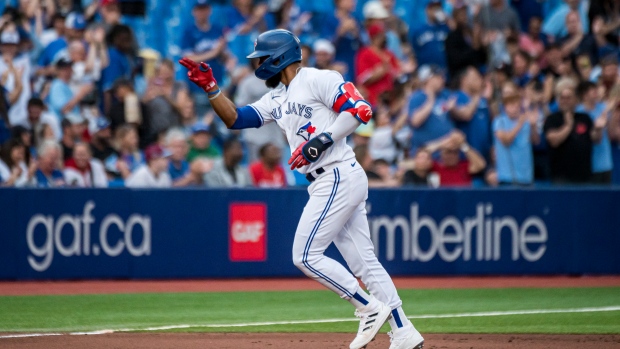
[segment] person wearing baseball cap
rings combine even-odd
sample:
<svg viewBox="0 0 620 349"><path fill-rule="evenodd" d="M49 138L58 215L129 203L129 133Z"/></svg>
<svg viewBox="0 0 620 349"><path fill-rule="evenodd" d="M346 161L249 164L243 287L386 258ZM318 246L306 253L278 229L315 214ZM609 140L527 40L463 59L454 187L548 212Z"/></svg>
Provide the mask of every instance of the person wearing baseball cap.
<svg viewBox="0 0 620 349"><path fill-rule="evenodd" d="M442 4L441 0L428 0L425 10L427 21L428 22L413 31L411 40L418 65L431 64L435 64L443 68L447 67L444 42L450 30L446 23L447 17L445 13L442 9Z"/></svg>
<svg viewBox="0 0 620 349"><path fill-rule="evenodd" d="M386 19L390 16L388 12L380 1L376 0L372 0L363 5L363 13L364 19L368 21L373 19L382 20Z"/></svg>
<svg viewBox="0 0 620 349"><path fill-rule="evenodd" d="M435 65L423 65L418 68L417 77L420 82L422 87L411 95L409 102L410 123L416 136L412 140L411 154L415 154L418 148L446 136L452 132L454 128L450 114L456 105L456 99L449 94L445 89L445 77L443 69Z"/></svg>
<svg viewBox="0 0 620 349"><path fill-rule="evenodd" d="M114 153L114 149L111 145L112 133L110 128L111 124L105 117L98 117L89 124L90 146L93 157L102 161L103 161Z"/></svg>
<svg viewBox="0 0 620 349"><path fill-rule="evenodd" d="M187 158L188 162L192 162L198 158L208 158L212 159L221 157L221 153L215 146L211 144L212 138L209 125L201 122L198 122L191 127L191 134L190 149Z"/></svg>
<svg viewBox="0 0 620 349"><path fill-rule="evenodd" d="M132 188L167 188L172 186L172 181L168 172L170 152L157 144L149 145L145 150L146 164L139 167L126 179L125 186Z"/></svg>
<svg viewBox="0 0 620 349"><path fill-rule="evenodd" d="M374 107L378 102L378 98L382 93L391 91L394 85L394 81L400 74L399 62L393 53L386 48L387 40L385 33L385 28L383 22L378 22L368 27L368 32L371 42L370 46L362 48L358 53L356 59L356 70L355 72L356 80L366 92L367 101Z"/></svg>
<svg viewBox="0 0 620 349"><path fill-rule="evenodd" d="M393 19L389 21L390 25L388 25L388 19L391 19L390 13L385 7L383 2L378 0L373 0L366 3L363 8L364 24L367 30L372 26L376 24L381 24L385 26L385 32L387 45L386 47L398 58L403 61L406 61L406 56L403 52L403 45L409 45L407 42L407 35L402 35L402 38L397 31L398 29ZM366 41L372 41L372 39L366 39Z"/></svg>
<svg viewBox="0 0 620 349"><path fill-rule="evenodd" d="M27 124L26 104L31 94L30 87L30 61L19 55L19 47L20 39L17 31L5 29L0 36L0 52L2 56L0 60L0 76L6 74L6 78L12 75L13 84L3 83L4 93L3 98L6 98L8 102L8 120L10 124Z"/></svg>
<svg viewBox="0 0 620 349"><path fill-rule="evenodd" d="M63 57L68 57L67 49L69 42L76 40L80 41L84 39L84 34L86 27L86 21L83 15L77 12L70 12L65 19L65 24L64 35L47 45L41 54L37 63L42 67L48 67ZM50 71L46 71L46 73L51 73Z"/></svg>
<svg viewBox="0 0 620 349"><path fill-rule="evenodd" d="M320 69L331 69L330 66L333 60L335 52L335 49L333 45L329 40L323 39L317 39L312 46L312 50L315 57L315 68Z"/></svg>
<svg viewBox="0 0 620 349"><path fill-rule="evenodd" d="M99 13L102 19L102 23L107 32L115 25L121 24L121 20L122 14L120 9L119 0L100 0Z"/></svg>
<svg viewBox="0 0 620 349"><path fill-rule="evenodd" d="M72 62L64 58L62 58L55 63L56 73L56 78L52 81L46 101L52 111L56 113L61 118L66 117L69 113L80 114L79 103L82 98L78 98L72 89L70 84L73 75Z"/></svg>

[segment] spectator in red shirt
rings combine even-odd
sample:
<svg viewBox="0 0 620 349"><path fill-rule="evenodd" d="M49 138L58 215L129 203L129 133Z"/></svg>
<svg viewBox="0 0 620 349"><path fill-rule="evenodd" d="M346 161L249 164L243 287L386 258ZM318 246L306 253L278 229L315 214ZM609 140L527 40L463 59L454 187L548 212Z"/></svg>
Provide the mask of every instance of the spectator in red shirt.
<svg viewBox="0 0 620 349"><path fill-rule="evenodd" d="M259 160L250 165L249 170L253 185L257 187L270 188L286 187L286 177L284 169L280 164L281 160L281 151L278 147L271 143L267 143L259 149Z"/></svg>
<svg viewBox="0 0 620 349"><path fill-rule="evenodd" d="M441 187L467 186L471 186L472 182L472 175L481 172L486 167L486 162L480 154L466 143L464 134L459 131L455 131L450 136L442 138L440 141L427 145L427 149L432 153L439 148L440 152L440 160L433 163L432 172L438 174ZM460 155L461 151L464 155L464 160Z"/></svg>
<svg viewBox="0 0 620 349"><path fill-rule="evenodd" d="M395 55L386 48L387 43L385 29L383 23L374 23L368 29L368 33L371 40L370 46L360 49L356 57L356 67L355 71L356 81L362 93L372 106L376 106L379 97L382 93L392 91L395 79L399 74L399 64Z"/></svg>

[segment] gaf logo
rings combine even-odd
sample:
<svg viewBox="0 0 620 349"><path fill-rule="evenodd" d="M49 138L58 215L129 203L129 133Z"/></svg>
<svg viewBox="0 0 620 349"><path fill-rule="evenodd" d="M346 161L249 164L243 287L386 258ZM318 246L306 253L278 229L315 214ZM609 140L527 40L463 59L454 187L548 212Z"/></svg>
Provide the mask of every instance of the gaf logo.
<svg viewBox="0 0 620 349"><path fill-rule="evenodd" d="M229 208L229 216L230 220L229 231L229 259L234 262L261 261L266 261L266 226L266 205L262 203L232 203Z"/></svg>

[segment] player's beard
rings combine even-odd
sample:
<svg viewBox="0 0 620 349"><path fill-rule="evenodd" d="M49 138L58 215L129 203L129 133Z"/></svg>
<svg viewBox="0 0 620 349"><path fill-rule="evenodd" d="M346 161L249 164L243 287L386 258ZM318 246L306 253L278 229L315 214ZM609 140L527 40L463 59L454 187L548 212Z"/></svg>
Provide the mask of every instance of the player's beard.
<svg viewBox="0 0 620 349"><path fill-rule="evenodd" d="M273 89L277 87L280 83L282 74L281 72L276 73L276 74L265 81L265 85L269 88Z"/></svg>

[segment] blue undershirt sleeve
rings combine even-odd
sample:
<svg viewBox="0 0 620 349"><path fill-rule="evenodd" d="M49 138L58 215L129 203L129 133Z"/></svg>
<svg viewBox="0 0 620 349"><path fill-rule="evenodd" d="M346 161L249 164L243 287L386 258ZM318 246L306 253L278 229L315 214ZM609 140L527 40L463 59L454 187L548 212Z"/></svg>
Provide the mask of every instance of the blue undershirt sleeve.
<svg viewBox="0 0 620 349"><path fill-rule="evenodd" d="M237 108L237 118L234 124L229 128L232 129L258 128L263 125L263 120L258 111L251 105L248 105L241 108Z"/></svg>

